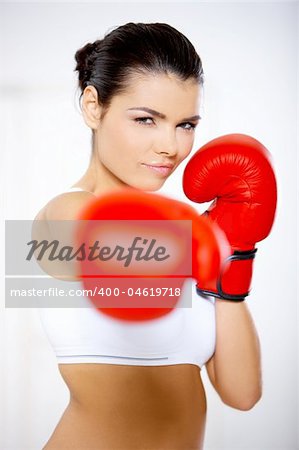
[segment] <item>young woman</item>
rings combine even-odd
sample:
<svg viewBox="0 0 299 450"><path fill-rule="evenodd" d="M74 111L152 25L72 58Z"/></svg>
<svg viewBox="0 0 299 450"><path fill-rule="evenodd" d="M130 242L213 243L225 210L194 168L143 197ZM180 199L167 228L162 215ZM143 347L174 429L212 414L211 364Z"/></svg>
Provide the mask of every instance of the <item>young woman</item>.
<svg viewBox="0 0 299 450"><path fill-rule="evenodd" d="M245 302L235 303L196 297L191 308L178 308L168 315L152 321L128 325L111 319L94 309L40 309L40 315L45 329L56 353L60 372L70 392L70 402L44 449L82 449L129 450L135 449L170 450L201 449L203 445L206 415L206 399L200 371L205 366L212 384L223 401L231 407L243 410L251 409L261 396L260 348L256 331ZM70 190L52 199L38 214L37 220L76 220L79 212L91 198L121 189L128 186L146 191L157 191L191 151L196 127L198 123L203 81L203 72L201 60L190 41L177 30L166 24L129 23L113 30L102 39L86 45L77 51L76 57L84 120L92 133L92 150L90 162L86 171ZM141 346L145 335L150 338L150 347Z"/></svg>

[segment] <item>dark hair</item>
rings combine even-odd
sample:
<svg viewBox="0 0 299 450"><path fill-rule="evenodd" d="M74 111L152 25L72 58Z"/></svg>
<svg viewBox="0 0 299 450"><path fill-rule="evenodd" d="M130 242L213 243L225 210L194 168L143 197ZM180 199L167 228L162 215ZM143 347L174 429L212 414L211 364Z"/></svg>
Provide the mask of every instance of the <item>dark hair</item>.
<svg viewBox="0 0 299 450"><path fill-rule="evenodd" d="M75 57L77 63L75 69L79 75L79 86L81 90L81 97L86 86L91 85L96 88L99 101L103 107L107 109L114 95L125 91L129 84L130 76L137 73L142 74L149 73L173 73L182 80L192 78L201 85L203 84L203 72L201 60L190 41L176 29L165 23L127 23L111 31L101 40L97 40L93 43L88 43L76 52Z"/></svg>

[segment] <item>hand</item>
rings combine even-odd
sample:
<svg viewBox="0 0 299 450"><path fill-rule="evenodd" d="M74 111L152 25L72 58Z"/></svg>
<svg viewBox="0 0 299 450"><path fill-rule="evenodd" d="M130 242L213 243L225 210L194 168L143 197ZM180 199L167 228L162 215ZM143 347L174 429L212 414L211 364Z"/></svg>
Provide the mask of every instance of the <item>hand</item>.
<svg viewBox="0 0 299 450"><path fill-rule="evenodd" d="M241 134L231 134L214 139L199 149L186 166L183 177L183 188L187 197L194 202L201 203L213 200L213 202L205 214L224 231L231 246L233 254L228 260L230 266L225 267L216 283L207 283L200 281L197 286L198 292L229 300L242 301L249 293L252 274L253 262L256 252L255 243L265 239L270 232L274 219L276 207L277 192L275 176L271 161L271 155L265 147L255 139L249 136Z"/></svg>
<svg viewBox="0 0 299 450"><path fill-rule="evenodd" d="M181 289L186 278L193 277L204 282L215 282L224 260L229 254L229 247L223 232L206 218L201 216L189 205L160 195L147 193L129 188L92 199L80 214L75 239L77 248L81 248L81 259L78 270L85 289L90 291L90 300L104 313L118 319L139 321L153 319L168 313L176 306L180 297L174 289ZM100 298L100 304L91 293L100 285L106 286L108 282L110 287L120 289L106 299ZM155 294L162 288L168 288L168 296L143 295L144 291ZM127 296L130 286L134 291L139 290L140 294Z"/></svg>

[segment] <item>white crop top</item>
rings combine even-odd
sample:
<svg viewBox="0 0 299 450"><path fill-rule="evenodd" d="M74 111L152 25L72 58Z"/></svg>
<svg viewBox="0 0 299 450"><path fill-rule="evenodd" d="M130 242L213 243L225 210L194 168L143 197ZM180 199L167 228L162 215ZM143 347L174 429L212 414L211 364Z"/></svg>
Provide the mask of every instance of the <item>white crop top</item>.
<svg viewBox="0 0 299 450"><path fill-rule="evenodd" d="M39 308L38 310L42 325L56 355L58 364L72 363L93 363L153 366L180 364L195 364L200 368L208 361L215 351L216 334L215 317L215 306L213 297L206 298L200 297L196 292L195 281L190 279L185 282L192 284L192 307L176 307L170 313L150 321L132 322L117 320L104 314L94 307L72 308ZM82 190L74 187L71 191ZM187 288L185 292L191 292Z"/></svg>

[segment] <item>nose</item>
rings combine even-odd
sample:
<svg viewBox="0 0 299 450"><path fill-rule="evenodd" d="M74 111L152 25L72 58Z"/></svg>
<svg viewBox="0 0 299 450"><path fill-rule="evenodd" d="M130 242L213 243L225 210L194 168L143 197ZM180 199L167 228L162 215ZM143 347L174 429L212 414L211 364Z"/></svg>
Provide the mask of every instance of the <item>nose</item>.
<svg viewBox="0 0 299 450"><path fill-rule="evenodd" d="M174 156L178 153L178 145L175 132L173 132L169 131L168 133L164 133L160 140L156 143L156 147L155 152L158 154L163 154L169 156L169 157Z"/></svg>

